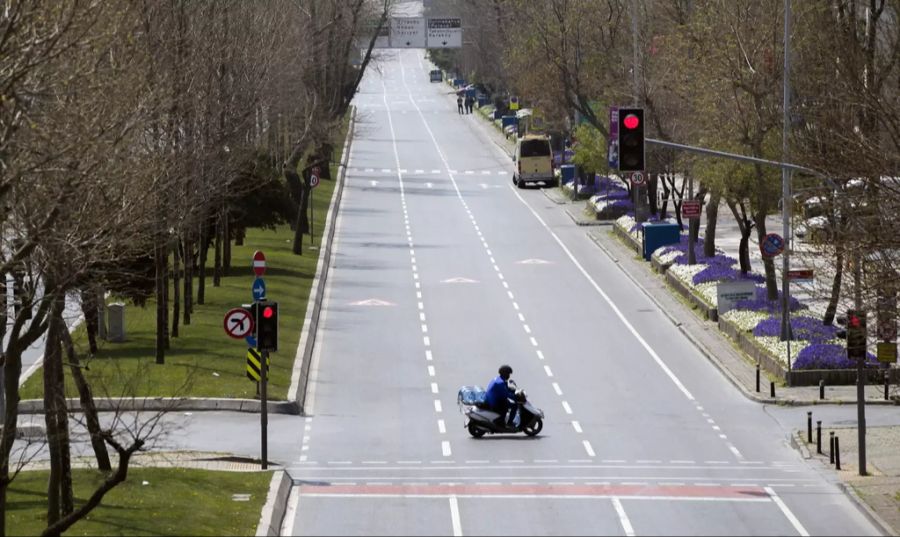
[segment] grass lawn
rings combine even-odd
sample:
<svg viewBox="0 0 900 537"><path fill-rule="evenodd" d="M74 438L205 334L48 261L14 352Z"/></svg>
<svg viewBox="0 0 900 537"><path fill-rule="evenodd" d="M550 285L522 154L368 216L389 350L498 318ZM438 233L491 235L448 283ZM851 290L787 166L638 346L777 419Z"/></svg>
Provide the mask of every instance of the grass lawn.
<svg viewBox="0 0 900 537"><path fill-rule="evenodd" d="M251 285L254 279L251 262L254 251L263 250L267 260L266 282L268 299L279 302L279 351L272 354L268 391L269 400L286 400L296 351L318 258L326 216L336 180L322 180L312 194L312 223L315 249L311 249L310 236L304 237L304 254L298 257L291 252L293 233L288 226L279 226L277 230L248 229L243 246L232 246L232 268L229 276L222 278L220 287L212 287L211 268L208 268L205 305L195 305L190 326L180 326L179 338L171 338L171 347L166 353L166 364L155 364L156 301L149 301L144 309L126 304L126 343L99 342L99 352L89 363L85 373L97 397L112 396L138 396L252 398L256 396L256 384L245 375L247 346L245 342L228 337L223 330L223 315L230 309L252 301ZM22 388L22 399L41 398L43 393L42 373L38 371L30 377ZM77 346L87 352L87 334L82 325L72 334ZM79 396L70 376L66 375L67 397ZM336 158L339 163L346 126L337 136ZM332 165L332 177L338 177L337 166Z"/></svg>
<svg viewBox="0 0 900 537"><path fill-rule="evenodd" d="M106 494L99 506L84 519L73 525L64 535L250 535L255 533L272 474L268 472L234 472L181 469L131 468L127 480ZM46 526L46 489L49 471L21 472L10 485L6 518L9 535L38 535ZM81 505L103 480L103 475L95 470L75 469L73 475L76 508ZM250 501L232 501L232 494L250 494Z"/></svg>

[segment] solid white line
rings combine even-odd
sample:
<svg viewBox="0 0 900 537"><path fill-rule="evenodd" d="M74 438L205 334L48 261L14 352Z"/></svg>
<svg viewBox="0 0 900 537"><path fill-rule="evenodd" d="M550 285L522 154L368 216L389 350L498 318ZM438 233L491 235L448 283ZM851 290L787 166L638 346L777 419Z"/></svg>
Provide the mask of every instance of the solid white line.
<svg viewBox="0 0 900 537"><path fill-rule="evenodd" d="M796 517L771 487L766 487L764 489L791 523L801 536L807 537L810 535L807 531Z"/></svg>
<svg viewBox="0 0 900 537"><path fill-rule="evenodd" d="M584 439L583 443L585 450L590 457L595 457L595 453L589 441Z"/></svg>
<svg viewBox="0 0 900 537"><path fill-rule="evenodd" d="M694 401L694 397L663 361L656 352L627 319L618 307L578 261L558 236L516 190L510 189L528 209L560 246L576 267L607 303L616 315L658 365L688 399Z"/></svg>
<svg viewBox="0 0 900 537"><path fill-rule="evenodd" d="M553 374L549 366L545 365L544 367L545 373L546 373L548 377L553 377Z"/></svg>
<svg viewBox="0 0 900 537"><path fill-rule="evenodd" d="M563 393L558 383L557 382L553 382L552 385L557 394L557 395L561 396L564 394Z"/></svg>
<svg viewBox="0 0 900 537"><path fill-rule="evenodd" d="M441 413L442 412L442 408L441 401L439 400L434 400L434 404L435 410L437 413Z"/></svg>
<svg viewBox="0 0 900 537"><path fill-rule="evenodd" d="M567 401L562 401L562 405L567 414L572 414L572 410Z"/></svg>
<svg viewBox="0 0 900 537"><path fill-rule="evenodd" d="M442 453L445 457L451 455L451 450L449 441L442 441Z"/></svg>
<svg viewBox="0 0 900 537"><path fill-rule="evenodd" d="M445 423L443 419L439 419L441 420L438 420L438 426L440 434L446 434L446 430Z"/></svg>
<svg viewBox="0 0 900 537"><path fill-rule="evenodd" d="M613 497L611 501L617 513L624 532L627 536L631 537L635 535L634 530L620 500L618 497Z"/></svg>
<svg viewBox="0 0 900 537"><path fill-rule="evenodd" d="M450 521L453 525L453 533L454 537L460 537L462 534L462 524L459 520L459 504L456 500L456 496L450 496Z"/></svg>
<svg viewBox="0 0 900 537"><path fill-rule="evenodd" d="M574 429L577 433L581 433L583 432L579 422L574 420L571 422Z"/></svg>
<svg viewBox="0 0 900 537"><path fill-rule="evenodd" d="M290 535L294 534L294 524L299 502L300 494L296 487L292 487L289 492L288 503L281 528L280 535Z"/></svg>

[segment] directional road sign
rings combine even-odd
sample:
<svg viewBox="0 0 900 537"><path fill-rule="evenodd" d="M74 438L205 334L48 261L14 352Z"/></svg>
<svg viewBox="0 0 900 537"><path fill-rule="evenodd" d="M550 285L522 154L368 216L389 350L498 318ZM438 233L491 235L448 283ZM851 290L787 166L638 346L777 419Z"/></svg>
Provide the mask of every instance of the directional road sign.
<svg viewBox="0 0 900 537"><path fill-rule="evenodd" d="M224 329L228 336L237 339L242 339L253 333L253 321L252 317L248 311L242 308L233 308L227 312L224 318Z"/></svg>
<svg viewBox="0 0 900 537"><path fill-rule="evenodd" d="M390 40L392 48L426 48L426 22L424 18L420 17L391 17Z"/></svg>
<svg viewBox="0 0 900 537"><path fill-rule="evenodd" d="M262 277L266 270L266 259L264 253L261 251L257 250L253 256L252 264L254 273L258 277Z"/></svg>
<svg viewBox="0 0 900 537"><path fill-rule="evenodd" d="M258 301L266 299L266 286L265 282L262 278L258 277L254 281L252 287L252 293L254 301Z"/></svg>
<svg viewBox="0 0 900 537"><path fill-rule="evenodd" d="M431 18L427 19L427 48L462 48L462 35L461 18L447 17Z"/></svg>

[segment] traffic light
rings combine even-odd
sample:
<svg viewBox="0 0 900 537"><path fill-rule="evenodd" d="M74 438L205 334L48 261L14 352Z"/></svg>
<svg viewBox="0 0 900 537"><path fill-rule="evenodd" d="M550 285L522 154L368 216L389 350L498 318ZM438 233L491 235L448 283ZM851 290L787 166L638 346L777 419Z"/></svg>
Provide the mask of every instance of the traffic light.
<svg viewBox="0 0 900 537"><path fill-rule="evenodd" d="M256 327L257 349L263 351L276 352L278 344L278 302L260 301L257 302L256 321Z"/></svg>
<svg viewBox="0 0 900 537"><path fill-rule="evenodd" d="M619 170L623 172L645 171L644 111L640 108L619 108L618 113L618 139L619 161Z"/></svg>
<svg viewBox="0 0 900 537"><path fill-rule="evenodd" d="M255 338L257 337L257 332L258 320L257 318L258 302L254 302L250 304L242 304L241 306L244 310L249 311L250 317L253 321L253 327L252 332L250 335Z"/></svg>
<svg viewBox="0 0 900 537"><path fill-rule="evenodd" d="M846 323L847 329L847 351L849 359L865 360L867 352L866 313L864 310L848 310Z"/></svg>

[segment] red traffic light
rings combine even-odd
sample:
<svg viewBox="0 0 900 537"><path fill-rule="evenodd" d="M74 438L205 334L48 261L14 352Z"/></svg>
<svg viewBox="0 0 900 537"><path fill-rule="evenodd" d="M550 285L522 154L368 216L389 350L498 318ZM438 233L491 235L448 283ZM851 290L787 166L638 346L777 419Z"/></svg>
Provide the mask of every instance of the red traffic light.
<svg viewBox="0 0 900 537"><path fill-rule="evenodd" d="M266 306L263 310L263 317L267 319L271 318L274 314L274 308L270 306Z"/></svg>
<svg viewBox="0 0 900 537"><path fill-rule="evenodd" d="M851 315L853 316L848 316L848 326L854 328L859 328L861 325L861 321L859 317L855 315Z"/></svg>
<svg viewBox="0 0 900 537"><path fill-rule="evenodd" d="M623 124L626 128L630 130L635 129L640 125L640 119L634 114L628 114L623 120Z"/></svg>

